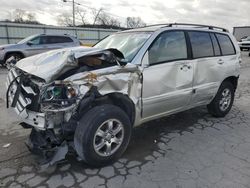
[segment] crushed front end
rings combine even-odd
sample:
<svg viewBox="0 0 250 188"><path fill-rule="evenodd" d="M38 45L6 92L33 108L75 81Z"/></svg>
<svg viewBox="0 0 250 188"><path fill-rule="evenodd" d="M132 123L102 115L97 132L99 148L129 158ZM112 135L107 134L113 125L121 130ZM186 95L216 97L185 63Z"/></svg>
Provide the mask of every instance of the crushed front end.
<svg viewBox="0 0 250 188"><path fill-rule="evenodd" d="M7 79L7 91L6 95L7 107L12 107L18 115L22 123L19 124L26 128L31 128L32 130L29 139L25 142L30 151L43 157L45 163L52 164L59 160L63 159L68 152L68 148L73 137L74 130L76 126L76 122L72 116L76 109L76 98L70 95L75 95L72 86L52 83L48 85L45 84L44 80L28 74L21 70L14 67L10 69Z"/></svg>
<svg viewBox="0 0 250 188"><path fill-rule="evenodd" d="M35 56L21 60L15 65L9 66L9 72L7 78L7 91L6 95L7 107L13 107L21 121L20 125L26 128L32 128L31 133L26 143L30 151L43 157L43 162L45 166L52 165L65 158L66 154L71 150L75 153L74 142L74 134L79 121L84 113L92 107L95 103L99 99L110 93L119 93L129 96L134 103L139 103L139 99L140 89L138 71L137 67L133 65L123 66L117 63L117 58L112 51L96 51L89 53L83 53L76 59L75 54L80 54L78 49L72 56L72 52L62 52L60 51L45 55Z"/></svg>

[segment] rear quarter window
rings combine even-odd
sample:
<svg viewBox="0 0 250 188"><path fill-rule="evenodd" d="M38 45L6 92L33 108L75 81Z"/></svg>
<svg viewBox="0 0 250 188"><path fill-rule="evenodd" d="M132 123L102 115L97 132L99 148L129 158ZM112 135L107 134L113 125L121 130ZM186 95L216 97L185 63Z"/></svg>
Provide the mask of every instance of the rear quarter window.
<svg viewBox="0 0 250 188"><path fill-rule="evenodd" d="M221 54L220 48L217 40L214 34L212 33L210 33L211 39L213 44L214 50L215 57L216 56L220 56Z"/></svg>
<svg viewBox="0 0 250 188"><path fill-rule="evenodd" d="M221 34L216 34L216 36L219 42L221 48L222 54L223 55L234 55L236 52L233 44L230 38L229 37L229 36Z"/></svg>

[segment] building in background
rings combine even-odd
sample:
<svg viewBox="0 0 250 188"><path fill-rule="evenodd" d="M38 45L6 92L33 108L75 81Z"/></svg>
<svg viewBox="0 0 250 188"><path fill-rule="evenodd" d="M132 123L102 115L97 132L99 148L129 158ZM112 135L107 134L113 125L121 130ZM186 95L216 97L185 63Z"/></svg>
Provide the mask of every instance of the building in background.
<svg viewBox="0 0 250 188"><path fill-rule="evenodd" d="M244 26L240 27L234 27L233 30L233 34L238 41L241 41L239 40L243 37L250 36L250 26Z"/></svg>

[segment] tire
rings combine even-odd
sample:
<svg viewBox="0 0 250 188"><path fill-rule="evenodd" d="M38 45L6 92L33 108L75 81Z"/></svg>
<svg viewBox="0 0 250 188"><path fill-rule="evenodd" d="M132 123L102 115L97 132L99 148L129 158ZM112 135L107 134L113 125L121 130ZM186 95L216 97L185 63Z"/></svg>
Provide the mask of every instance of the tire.
<svg viewBox="0 0 250 188"><path fill-rule="evenodd" d="M208 112L215 117L224 117L228 114L232 107L234 99L235 94L235 90L233 85L229 82L223 82L220 87L215 97L212 102L208 105L207 106ZM227 96L227 91L229 91L228 96L230 96L230 100L229 102L229 97L222 97L224 96L222 95Z"/></svg>
<svg viewBox="0 0 250 188"><path fill-rule="evenodd" d="M20 53L9 53L11 54L7 54L6 58L5 56L5 61L4 65L6 65L6 61L11 57L12 57L13 55L16 60L17 61L18 61L24 58L24 56Z"/></svg>
<svg viewBox="0 0 250 188"><path fill-rule="evenodd" d="M84 162L94 167L98 167L113 163L116 160L123 154L127 147L129 143L131 135L132 129L131 123L128 117L125 112L118 107L113 105L105 104L106 105L98 106L94 107L85 114L80 120L75 132L74 139L74 143L75 149L78 155L82 158ZM109 135L108 128L108 122L113 122L113 128L116 127ZM93 146L98 146L103 145L104 142L104 146L98 150ZM123 127L123 129L115 135L115 132L121 128L119 127ZM111 147L111 152L108 151L108 145L112 146ZM112 141L116 140L120 140L119 144ZM97 131L101 136L97 134Z"/></svg>

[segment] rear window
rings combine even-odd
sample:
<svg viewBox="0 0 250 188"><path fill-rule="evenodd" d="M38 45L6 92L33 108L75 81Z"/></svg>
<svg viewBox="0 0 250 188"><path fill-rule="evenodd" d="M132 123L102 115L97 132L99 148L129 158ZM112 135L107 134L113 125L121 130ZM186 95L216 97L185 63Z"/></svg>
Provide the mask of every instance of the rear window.
<svg viewBox="0 0 250 188"><path fill-rule="evenodd" d="M209 33L203 32L188 32L190 39L190 40L192 47L193 56L194 58L209 57L214 56L213 46L212 43L211 39L209 35Z"/></svg>
<svg viewBox="0 0 250 188"><path fill-rule="evenodd" d="M216 34L217 37L221 48L222 54L223 55L232 55L236 53L235 50L235 49L231 40L229 37L229 36L221 34Z"/></svg>

